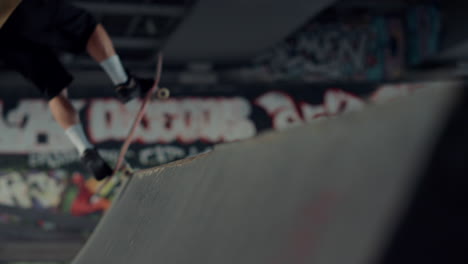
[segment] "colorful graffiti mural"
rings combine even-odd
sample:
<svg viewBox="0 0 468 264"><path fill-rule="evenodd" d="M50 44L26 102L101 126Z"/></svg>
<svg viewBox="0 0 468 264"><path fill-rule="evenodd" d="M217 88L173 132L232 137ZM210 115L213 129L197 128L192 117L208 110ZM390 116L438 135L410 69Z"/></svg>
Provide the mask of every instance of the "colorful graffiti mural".
<svg viewBox="0 0 468 264"><path fill-rule="evenodd" d="M149 106L147 115L138 130L136 139L126 159L136 168L148 168L207 151L216 144L250 138L265 130L281 130L359 110L370 104L376 104L411 93L420 84L374 86L369 84L357 86L333 88L324 85L312 88L306 85L285 90L280 87L264 89L257 87L249 89L244 87L237 93L225 94L221 93L175 97L171 100L154 102ZM81 166L78 155L72 145L63 135L63 131L56 125L47 109L47 101L35 99L19 99L16 103L7 105L0 101L0 128L0 205L64 213L79 216L99 215L109 208L119 182L108 188L109 192L106 197L95 200L91 199L99 184ZM73 103L80 106L80 114L87 132L93 142L110 162L115 162L120 145L126 134L137 109L138 102L125 106L114 99L96 98L88 100L78 100Z"/></svg>
<svg viewBox="0 0 468 264"><path fill-rule="evenodd" d="M0 171L0 204L13 207L18 207L26 209L43 210L47 210L53 212L62 212L71 214L77 216L89 215L103 212L109 208L112 195L107 198L102 198L96 201L91 201L91 197L97 189L99 183L92 178L86 179L82 173L78 172L71 172L61 169L56 170L10 171ZM7 216L2 217L6 220ZM8 219L10 222L14 219Z"/></svg>
<svg viewBox="0 0 468 264"><path fill-rule="evenodd" d="M381 80L385 74L385 58L393 53L386 52L389 48L386 41L389 26L384 18L376 18L365 24L351 24L333 23L321 24L315 23L308 25L300 33L261 56L255 62L255 66L269 72L275 80L284 79L300 79L309 81L326 80ZM396 47L396 57L401 56L402 47ZM402 31L401 27L393 30Z"/></svg>
<svg viewBox="0 0 468 264"><path fill-rule="evenodd" d="M239 79L267 81L298 80L310 82L323 81L357 81L366 80L377 81L398 79L407 66L419 63L439 49L438 42L441 36L441 21L438 8L423 6L409 9L405 12L386 16L366 14L344 19L338 18L329 18L324 21L314 19L307 24L297 32L288 37L284 42L279 43L256 58L251 66L236 72Z"/></svg>
<svg viewBox="0 0 468 264"><path fill-rule="evenodd" d="M442 33L442 19L439 10L433 6L418 6L420 7L413 8L408 11L406 19L407 20L408 42L408 65L416 65L424 61L424 59L436 54L440 48L440 37Z"/></svg>

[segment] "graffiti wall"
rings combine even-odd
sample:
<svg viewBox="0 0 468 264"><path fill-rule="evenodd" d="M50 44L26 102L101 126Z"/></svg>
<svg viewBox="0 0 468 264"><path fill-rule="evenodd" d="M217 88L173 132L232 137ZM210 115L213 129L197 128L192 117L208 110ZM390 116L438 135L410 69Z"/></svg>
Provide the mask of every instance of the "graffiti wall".
<svg viewBox="0 0 468 264"><path fill-rule="evenodd" d="M341 19L337 16L323 20L312 20L297 32L288 37L286 41L279 43L256 58L250 68L245 68L239 72L239 78L269 81L288 80L299 80L312 82L327 80L387 80L398 79L406 66L421 63L424 59L438 51L440 35L441 21L438 9L424 6L410 9L402 13L383 16L384 15L361 14Z"/></svg>
<svg viewBox="0 0 468 264"><path fill-rule="evenodd" d="M424 61L424 59L437 54L440 48L440 37L442 33L442 22L441 14L437 8L433 6L419 6L421 7L414 8L408 11L406 15L408 42L408 56L407 60L409 65L416 65Z"/></svg>
<svg viewBox="0 0 468 264"><path fill-rule="evenodd" d="M341 87L317 86L311 87L303 85L286 89L267 87L245 87L227 92L193 92L188 95L176 96L166 101L151 101L143 121L136 132L135 140L127 156L127 160L136 168L148 168L200 153L210 149L216 144L241 140L253 137L266 130L282 130L361 109L367 105L386 101L409 93L418 85L390 85L377 88L371 85L365 85ZM47 107L46 101L39 99L21 99L9 98L0 101L0 204L10 206L48 210L55 212L64 212L79 216L96 214L106 210L110 206L111 196L93 204L90 199L99 185L81 166L77 153L60 128L54 121ZM100 150L105 158L114 164L122 142L125 138L141 102L135 101L125 105L114 99L108 98L93 98L72 101L80 111L81 118L89 138Z"/></svg>
<svg viewBox="0 0 468 264"><path fill-rule="evenodd" d="M78 171L59 169L45 169L39 170L24 168L16 168L13 163L9 168L0 170L0 205L38 210L46 210L52 213L69 213L75 216L80 216L98 214L108 209L110 205L110 198L103 198L96 202L89 200L97 188L98 184L92 177L86 178L85 175Z"/></svg>

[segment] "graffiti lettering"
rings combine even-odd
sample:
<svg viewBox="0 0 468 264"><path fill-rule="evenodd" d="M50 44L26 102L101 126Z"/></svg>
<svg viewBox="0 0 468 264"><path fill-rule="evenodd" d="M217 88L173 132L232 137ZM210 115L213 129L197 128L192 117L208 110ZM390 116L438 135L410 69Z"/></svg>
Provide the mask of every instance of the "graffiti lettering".
<svg viewBox="0 0 468 264"><path fill-rule="evenodd" d="M140 164L145 165L163 164L179 159L189 156L196 155L203 152L207 151L210 147L203 150L199 150L196 146L191 146L187 151L183 148L175 146L164 146L162 145L160 146L151 147L142 149L139 153L139 160Z"/></svg>
<svg viewBox="0 0 468 264"><path fill-rule="evenodd" d="M399 85L385 85L376 90L371 96L370 99L372 102L379 103L384 103L395 99L400 97L409 95L410 94L415 90L420 88L423 86L420 84L403 84ZM427 86L429 85L424 85Z"/></svg>
<svg viewBox="0 0 468 264"><path fill-rule="evenodd" d="M79 160L79 156L77 152L73 149L68 151L52 152L45 152L31 153L28 157L28 163L30 167L46 166L50 168L58 168L67 164L75 162Z"/></svg>
<svg viewBox="0 0 468 264"><path fill-rule="evenodd" d="M65 184L63 181L64 176L58 172L55 176L59 179L55 179L43 172L34 172L29 174L24 177L16 171L11 173L0 174L0 203L9 206L16 206L24 208L54 208L58 206L61 199L61 195L65 188Z"/></svg>
<svg viewBox="0 0 468 264"><path fill-rule="evenodd" d="M192 99L173 100L153 102L149 104L147 113L135 136L136 140L142 143L166 143L177 141L184 143L191 143L200 139L211 143L226 141L230 141L252 137L257 133L252 121L247 118L251 111L249 102L242 98L218 99L213 98L207 99L192 98ZM90 121L90 129L89 133L94 142L100 142L108 140L124 140L138 109L136 104L131 104L123 106L116 101L106 100L96 100L91 103L89 111Z"/></svg>
<svg viewBox="0 0 468 264"><path fill-rule="evenodd" d="M256 99L256 104L257 104L266 110L266 111L272 118L273 124L273 128L281 130L289 127L301 125L303 123L300 115L297 111L294 100L288 95L280 92L270 92Z"/></svg>
<svg viewBox="0 0 468 264"><path fill-rule="evenodd" d="M11 206L17 206L21 207L28 208L32 207L32 202L28 195L24 195L28 193L28 187L24 182L20 174L16 172L4 174L0 176L0 203Z"/></svg>
<svg viewBox="0 0 468 264"><path fill-rule="evenodd" d="M397 59L402 57L403 51L403 28L402 23L390 23L391 19L379 17L367 23L357 24L350 24L340 21L325 23L310 23L302 30L287 40L258 57L251 68L243 68L239 74L248 79L291 80L302 80L306 81L347 79L358 80L380 80L385 77L392 78L395 72L400 72L403 62ZM398 38L394 46L390 46L389 36ZM393 70L388 70L390 63Z"/></svg>
<svg viewBox="0 0 468 264"><path fill-rule="evenodd" d="M338 89L330 89L325 94L323 104L319 105L312 105L305 102L298 103L299 107L296 106L296 102L286 94L279 92L270 92L262 96L255 101L261 107L269 114L273 121L273 128L280 130L300 125L306 122L310 122L348 112L355 111L362 109L365 105L364 101L360 98L351 94Z"/></svg>
<svg viewBox="0 0 468 264"><path fill-rule="evenodd" d="M176 146L154 146L156 147L146 148L140 151L140 162L142 165L157 164L162 164L178 159L185 157L187 155L184 149Z"/></svg>
<svg viewBox="0 0 468 264"><path fill-rule="evenodd" d="M61 200L61 196L66 186L65 182L64 180L66 176L63 171L55 171L54 177L49 176L44 172L36 172L26 175L25 179L25 184L28 186L31 199L36 205L36 207L47 208L56 208L60 204Z"/></svg>
<svg viewBox="0 0 468 264"><path fill-rule="evenodd" d="M332 31L328 32L322 32L317 35L312 34L306 34L299 36L297 50L307 52L309 58L315 58L315 61L307 58L308 57L300 57L303 61L304 68L308 74L313 74L328 75L334 78L339 78L343 73L343 62L346 62L347 67L351 68L358 72L365 70L367 60L366 51L368 49L369 35L359 32L352 38L344 32L340 31Z"/></svg>
<svg viewBox="0 0 468 264"><path fill-rule="evenodd" d="M8 112L5 119L0 118L0 128L2 132L0 135L0 143L2 150L6 152L25 153L33 151L37 152L48 151L52 148L61 150L73 148L71 144L64 134L63 131L53 119L48 107L47 102L43 100L38 100L26 99L21 101L18 107ZM84 103L78 100L73 103L78 110L83 109ZM0 101L0 114L3 115L3 105Z"/></svg>
<svg viewBox="0 0 468 264"><path fill-rule="evenodd" d="M159 144L188 145L200 141L209 145L223 142L227 142L249 138L257 135L256 120L251 118L253 103L263 109L271 117L273 128L279 130L347 112L362 109L365 104L362 98L339 89L329 89L323 95L322 103L314 105L294 98L284 92L272 91L254 98L229 97L187 98L153 102L149 104L146 115L135 133L135 141L143 145ZM22 100L17 107L4 114L2 105L0 101L0 153L30 153L28 163L33 167L45 165L52 168L57 168L80 159L72 145L61 129L54 121L47 107L47 103L42 100ZM85 110L87 117L83 119L88 134L93 143L100 144L110 141L124 141L141 103L136 101L125 105L114 99L96 99L90 101ZM421 84L407 84L405 85L386 85L376 90L369 98L371 102L383 102L409 94ZM160 159L153 157L166 155L156 155L156 148L152 145L153 151L147 150L142 154L129 152L130 157L144 161ZM109 159L115 160L118 152L114 149L111 153L104 153ZM82 101L73 102L79 109L83 109L86 104ZM176 149L170 150L163 150L177 153ZM176 153L175 156L186 155Z"/></svg>

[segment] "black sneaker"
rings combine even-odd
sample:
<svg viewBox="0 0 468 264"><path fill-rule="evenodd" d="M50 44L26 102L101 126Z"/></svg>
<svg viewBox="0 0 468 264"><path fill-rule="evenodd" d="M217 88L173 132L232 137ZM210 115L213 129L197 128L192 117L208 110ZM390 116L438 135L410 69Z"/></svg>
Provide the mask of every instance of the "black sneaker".
<svg viewBox="0 0 468 264"><path fill-rule="evenodd" d="M99 181L103 179L112 175L113 171L109 165L101 157L96 149L86 149L81 158L82 163L83 163L88 170L93 174L95 178Z"/></svg>
<svg viewBox="0 0 468 264"><path fill-rule="evenodd" d="M135 98L140 97L144 97L148 91L152 88L154 81L151 79L139 78L132 75L128 73L129 79L124 83L120 84L116 86L115 90L117 94L117 98L124 103L126 103Z"/></svg>

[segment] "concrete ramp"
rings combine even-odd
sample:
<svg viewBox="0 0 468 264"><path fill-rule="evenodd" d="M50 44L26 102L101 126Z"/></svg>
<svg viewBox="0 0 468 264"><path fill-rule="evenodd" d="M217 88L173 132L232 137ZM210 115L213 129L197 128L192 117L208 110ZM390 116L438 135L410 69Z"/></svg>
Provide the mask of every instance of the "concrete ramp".
<svg viewBox="0 0 468 264"><path fill-rule="evenodd" d="M277 263L352 264L375 263L390 237L408 202L407 198L429 159L435 143L460 90L437 87L421 89L410 97L399 99L385 105L371 106L364 111L276 133L268 133L251 140L218 146L214 151L156 168L137 172L123 190L111 209L102 220L86 245L72 263L79 264L105 263L224 264L237 263L248 264Z"/></svg>
<svg viewBox="0 0 468 264"><path fill-rule="evenodd" d="M221 63L243 62L250 59L259 52L276 44L292 33L314 16L327 7L333 4L337 0L291 0L287 1L253 0L222 1L216 0L198 0L191 12L169 39L164 52L166 60L170 62L205 61Z"/></svg>

